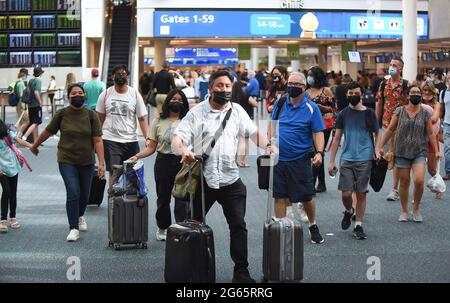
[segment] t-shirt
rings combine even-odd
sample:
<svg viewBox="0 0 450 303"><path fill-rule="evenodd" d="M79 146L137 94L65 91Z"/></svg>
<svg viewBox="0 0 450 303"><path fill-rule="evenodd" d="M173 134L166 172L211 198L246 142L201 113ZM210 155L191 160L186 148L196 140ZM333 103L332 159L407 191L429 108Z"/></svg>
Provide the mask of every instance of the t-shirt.
<svg viewBox="0 0 450 303"><path fill-rule="evenodd" d="M21 103L22 99L23 92L25 89L25 84L23 80L19 80L16 84L15 82L14 91L19 97L19 100Z"/></svg>
<svg viewBox="0 0 450 303"><path fill-rule="evenodd" d="M94 113L93 125L91 127L91 122L89 118L89 110L85 108L81 110L76 110L69 106L65 110L61 123L60 134L60 139L58 145L58 150L57 154L58 162L67 164L84 166L87 165L95 164L94 146L93 144L92 137L101 137L102 135L101 125L98 116ZM54 135L58 132L58 124L59 110L49 124L45 130Z"/></svg>
<svg viewBox="0 0 450 303"><path fill-rule="evenodd" d="M343 151L341 156L341 160L356 162L361 161L368 161L373 159L374 151L374 146L372 132L378 131L380 127L374 111L368 109L361 111L347 107L338 114L336 122L336 129L340 129L343 131L344 137ZM373 129L370 129L372 125Z"/></svg>
<svg viewBox="0 0 450 303"><path fill-rule="evenodd" d="M16 155L8 145L4 139L5 138L0 138L0 170L5 176L9 177L13 177L17 175L20 171L21 167ZM15 145L16 143L14 139L16 133L8 130L8 136L11 143Z"/></svg>
<svg viewBox="0 0 450 303"><path fill-rule="evenodd" d="M103 139L120 143L129 143L138 141L137 124L137 118L141 118L147 116L147 111L142 96L132 87L128 86L128 90L126 93L122 94L117 93L114 87L112 87L102 92L98 100L96 111L107 115L103 126Z"/></svg>
<svg viewBox="0 0 450 303"><path fill-rule="evenodd" d="M95 110L99 96L106 88L106 84L103 82L99 80L91 80L87 82L86 82L83 87L87 96L87 100L86 101L87 107L93 110Z"/></svg>
<svg viewBox="0 0 450 303"><path fill-rule="evenodd" d="M305 94L300 105L295 107L291 103L288 95L280 114L278 128L278 136L280 155L279 159L282 161L291 161L307 157L310 152L314 150L313 139L312 133L322 132L325 128L321 112L317 105L309 99ZM277 101L272 112L272 120L274 120L278 109L279 101Z"/></svg>
<svg viewBox="0 0 450 303"><path fill-rule="evenodd" d="M27 107L32 108L36 108L41 106L35 95L35 93L36 91L40 93L41 93L42 89L42 83L41 79L37 78L34 78L30 80L28 84L30 87L32 95L31 99L32 101L30 105Z"/></svg>
<svg viewBox="0 0 450 303"><path fill-rule="evenodd" d="M444 123L450 125L450 88L445 91L445 93L440 93L440 100L441 106L445 106L445 110ZM445 94L444 96L442 95Z"/></svg>
<svg viewBox="0 0 450 303"><path fill-rule="evenodd" d="M165 154L172 154L171 142L172 136L176 128L179 124L181 120L175 120L155 118L152 122L150 128L148 135L148 138L156 142L157 142L157 152Z"/></svg>

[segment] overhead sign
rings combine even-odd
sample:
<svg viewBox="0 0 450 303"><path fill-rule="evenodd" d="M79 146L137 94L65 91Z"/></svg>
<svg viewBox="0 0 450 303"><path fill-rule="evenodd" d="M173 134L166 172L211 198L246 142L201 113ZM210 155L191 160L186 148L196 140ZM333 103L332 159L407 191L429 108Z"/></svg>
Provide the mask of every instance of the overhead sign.
<svg viewBox="0 0 450 303"><path fill-rule="evenodd" d="M379 17L368 16L367 12L346 12L334 11L330 12L268 11L192 11L187 10L177 11L156 10L154 14L154 37L163 37L193 38L198 37L223 38L251 38L256 37L261 38L265 37L282 38L338 38L361 39L397 39L402 37L403 20L401 13L380 13ZM417 20L417 32L420 39L428 39L428 14L419 13Z"/></svg>
<svg viewBox="0 0 450 303"><path fill-rule="evenodd" d="M290 44L288 45L287 46L287 55L288 59L293 60L299 60L299 56L300 46L299 44Z"/></svg>
<svg viewBox="0 0 450 303"><path fill-rule="evenodd" d="M184 58L188 57L193 58L233 58L237 57L237 48L174 48L174 54L176 58Z"/></svg>

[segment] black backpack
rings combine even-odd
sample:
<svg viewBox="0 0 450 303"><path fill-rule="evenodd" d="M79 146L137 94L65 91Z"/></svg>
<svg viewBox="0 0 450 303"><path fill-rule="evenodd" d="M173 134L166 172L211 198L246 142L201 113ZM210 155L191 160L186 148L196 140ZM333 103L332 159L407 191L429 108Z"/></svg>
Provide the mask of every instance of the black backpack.
<svg viewBox="0 0 450 303"><path fill-rule="evenodd" d="M18 82L23 80L18 80L15 84L14 88L12 89L8 97L8 104L11 106L17 106L20 101L20 97L16 90Z"/></svg>
<svg viewBox="0 0 450 303"><path fill-rule="evenodd" d="M22 102L25 104L29 105L33 102L34 98L34 91L35 91L34 86L34 84L32 89L31 87L32 85L30 84L34 83L35 79L31 79L28 84L25 88L23 92L22 98Z"/></svg>

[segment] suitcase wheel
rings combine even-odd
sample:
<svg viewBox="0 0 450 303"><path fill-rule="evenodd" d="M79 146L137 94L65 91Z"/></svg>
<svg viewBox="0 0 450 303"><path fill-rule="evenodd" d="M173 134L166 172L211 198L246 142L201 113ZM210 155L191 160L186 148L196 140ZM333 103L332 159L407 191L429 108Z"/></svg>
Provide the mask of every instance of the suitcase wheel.
<svg viewBox="0 0 450 303"><path fill-rule="evenodd" d="M109 241L108 247L112 248L113 246L113 242Z"/></svg>
<svg viewBox="0 0 450 303"><path fill-rule="evenodd" d="M147 243L141 243L141 248L144 249L148 249Z"/></svg>
<svg viewBox="0 0 450 303"><path fill-rule="evenodd" d="M114 244L114 249L116 250L120 250L121 246L118 244Z"/></svg>

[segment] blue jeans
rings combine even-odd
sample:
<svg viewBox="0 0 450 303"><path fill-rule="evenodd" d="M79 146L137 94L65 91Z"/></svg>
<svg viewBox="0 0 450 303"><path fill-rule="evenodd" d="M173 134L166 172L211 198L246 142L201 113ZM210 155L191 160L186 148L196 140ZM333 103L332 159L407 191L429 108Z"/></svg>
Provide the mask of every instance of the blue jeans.
<svg viewBox="0 0 450 303"><path fill-rule="evenodd" d="M81 166L62 163L59 163L59 169L65 184L67 195L66 208L70 229L79 229L79 217L83 216L85 212L90 193L91 184L94 172L94 165Z"/></svg>
<svg viewBox="0 0 450 303"><path fill-rule="evenodd" d="M445 166L445 173L448 175L450 175L450 124L448 124L444 123L444 146Z"/></svg>

